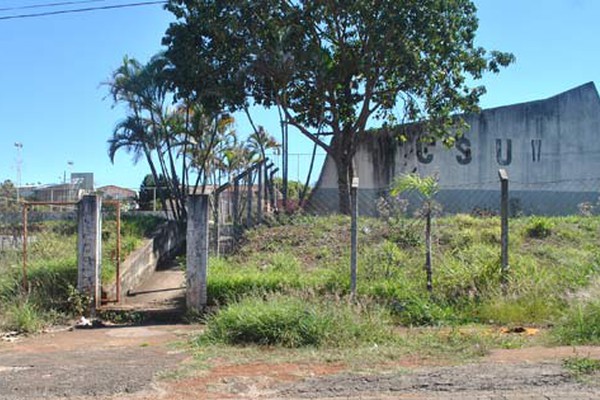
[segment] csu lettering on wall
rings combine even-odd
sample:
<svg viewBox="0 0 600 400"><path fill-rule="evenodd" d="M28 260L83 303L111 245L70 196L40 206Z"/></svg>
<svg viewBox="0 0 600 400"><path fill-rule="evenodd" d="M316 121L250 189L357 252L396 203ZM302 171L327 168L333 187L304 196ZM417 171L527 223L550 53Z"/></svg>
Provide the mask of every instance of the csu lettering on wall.
<svg viewBox="0 0 600 400"><path fill-rule="evenodd" d="M495 138L495 156L497 164L501 166L507 166L512 163L513 151L512 139L502 138ZM454 148L459 152L456 156L456 161L461 165L467 165L471 163L473 158L471 141L465 137L460 137L455 143ZM417 151L416 153L418 161L423 164L430 164L434 159L434 154L432 148L436 146L436 142L427 143L417 142ZM531 148L532 162L540 162L541 158L541 153L542 139L531 139Z"/></svg>

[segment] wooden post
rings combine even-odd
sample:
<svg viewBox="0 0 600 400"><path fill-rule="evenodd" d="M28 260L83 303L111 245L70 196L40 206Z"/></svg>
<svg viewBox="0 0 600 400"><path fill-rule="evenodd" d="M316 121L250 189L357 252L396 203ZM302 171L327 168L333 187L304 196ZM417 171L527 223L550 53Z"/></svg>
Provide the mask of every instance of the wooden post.
<svg viewBox="0 0 600 400"><path fill-rule="evenodd" d="M239 179L234 177L233 201L233 226L234 240L236 243L240 236L240 224L239 201L239 195L240 197L239 188Z"/></svg>
<svg viewBox="0 0 600 400"><path fill-rule="evenodd" d="M220 257L220 193L218 190L214 192L214 210L213 214L214 222L214 249L216 257Z"/></svg>
<svg viewBox="0 0 600 400"><path fill-rule="evenodd" d="M267 163L269 164L265 164L264 172L264 176L263 187L264 185L263 197L265 205L264 209L269 213L273 210L271 206L269 188L269 170L275 165L272 163Z"/></svg>
<svg viewBox="0 0 600 400"><path fill-rule="evenodd" d="M100 296L101 248L101 210L102 200L100 196L94 195L85 195L79 203L78 208L78 290L87 295L91 298L91 305L90 316L95 316L95 310L100 306Z"/></svg>
<svg viewBox="0 0 600 400"><path fill-rule="evenodd" d="M252 217L252 198L253 194L252 181L253 177L252 176L252 170L248 169L247 180L247 209L246 228L250 228L253 224Z"/></svg>
<svg viewBox="0 0 600 400"><path fill-rule="evenodd" d="M508 244L509 244L508 220L509 214L509 197L508 186L509 180L507 172L504 168L498 171L501 185L501 202L500 206L501 216L501 278L503 287L506 288L508 278L509 264Z"/></svg>
<svg viewBox="0 0 600 400"><path fill-rule="evenodd" d="M199 194L188 196L188 218L187 222L186 253L187 264L186 273L186 305L188 310L197 311L202 311L207 304L207 280L209 241L209 195L205 194Z"/></svg>
<svg viewBox="0 0 600 400"><path fill-rule="evenodd" d="M257 224L262 224L263 204L263 170L264 162L261 162L257 167L258 180L257 201Z"/></svg>
<svg viewBox="0 0 600 400"><path fill-rule="evenodd" d="M355 176L352 180L351 189L351 271L350 288L351 298L355 298L356 294L357 280L357 238L358 200L358 195L359 178Z"/></svg>
<svg viewBox="0 0 600 400"><path fill-rule="evenodd" d="M277 212L277 191L275 190L274 183L274 176L279 170L279 168L276 168L270 172L269 177L269 182L268 186L271 208L273 212Z"/></svg>

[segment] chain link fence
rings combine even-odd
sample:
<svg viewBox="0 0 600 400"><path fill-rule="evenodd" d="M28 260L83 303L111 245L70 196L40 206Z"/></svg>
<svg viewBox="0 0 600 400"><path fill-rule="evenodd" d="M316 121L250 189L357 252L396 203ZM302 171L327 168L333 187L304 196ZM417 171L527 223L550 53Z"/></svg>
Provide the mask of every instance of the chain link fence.
<svg viewBox="0 0 600 400"><path fill-rule="evenodd" d="M243 176L238 182L237 188L231 183L219 196L217 201L213 195L212 210L213 228L211 232L211 246L214 252L228 253L236 246L244 230L262 223L271 224L282 224L297 215L325 215L340 212L338 188L315 187L326 154L317 154L311 177L307 176L313 158L311 154L292 154L288 166L296 165L293 172L288 175L288 197L284 202L280 157L274 157L269 170L263 173L260 196L257 171ZM509 179L509 217L536 216L592 215L600 214L600 177L540 182ZM500 215L500 179L481 182L459 183L439 181L439 192L434 197L434 214L438 216L464 214L481 217ZM358 213L361 217L389 218L393 216L401 216L407 229L424 229L422 206L423 202L417 193L407 193L394 197L390 196L390 188L372 189L365 185L357 191Z"/></svg>

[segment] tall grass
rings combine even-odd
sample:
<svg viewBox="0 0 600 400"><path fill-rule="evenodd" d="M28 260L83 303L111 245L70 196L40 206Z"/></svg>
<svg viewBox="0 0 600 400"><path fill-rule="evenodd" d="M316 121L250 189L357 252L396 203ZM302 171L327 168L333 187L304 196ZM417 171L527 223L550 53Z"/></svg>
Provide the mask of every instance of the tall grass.
<svg viewBox="0 0 600 400"><path fill-rule="evenodd" d="M478 218L466 215L438 218L434 231L433 295L426 294L424 282L424 250L422 241L409 239L422 237L423 226L413 220L396 219L392 224L373 219L360 219L358 293L360 298L371 298L386 306L398 323L405 325L453 325L474 322L478 323L554 325L566 313L572 312L570 296L590 283L591 279L600 275L600 252L597 247L600 219L595 217L520 218L511 220L510 251L510 281L506 293L502 290L500 272L500 220L496 217ZM319 295L346 295L349 287L349 221L345 216L305 218L285 227L259 228L249 233L246 244L238 255L225 260L212 261L208 282L209 297L214 303L227 304L247 297L270 293L310 292Z"/></svg>
<svg viewBox="0 0 600 400"><path fill-rule="evenodd" d="M201 340L236 345L254 344L261 345L272 345L292 348L308 346L332 346L337 347L350 346L366 342L373 343L389 341L391 337L387 313L381 308L371 309L334 300L319 300L288 296L270 296L266 298L249 297L231 305L208 319L206 333Z"/></svg>
<svg viewBox="0 0 600 400"><path fill-rule="evenodd" d="M0 329L14 330L28 333L39 330L45 325L59 322L68 317L82 312L82 297L78 295L75 288L77 284L76 221L48 221L35 226L32 233L34 240L29 244L27 274L28 288L25 293L22 286L22 254L20 249L0 254ZM123 258L141 242L143 235L153 231L160 222L158 218L138 217L124 217L122 221L122 237L124 245ZM116 231L113 220L103 225L110 238L105 238L107 243L115 243L113 239ZM103 249L103 265L111 264L108 260L114 246ZM102 273L110 279L112 271Z"/></svg>

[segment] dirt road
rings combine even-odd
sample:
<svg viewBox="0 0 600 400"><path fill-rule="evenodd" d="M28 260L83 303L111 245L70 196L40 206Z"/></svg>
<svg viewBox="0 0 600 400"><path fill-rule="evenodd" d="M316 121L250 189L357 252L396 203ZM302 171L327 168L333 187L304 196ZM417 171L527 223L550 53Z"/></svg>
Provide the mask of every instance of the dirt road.
<svg viewBox="0 0 600 400"><path fill-rule="evenodd" d="M465 399L600 399L600 376L592 377L586 382L577 381L561 365L562 360L575 354L600 359L600 347L529 348L518 350L497 350L477 362L456 366L434 366L397 360L403 367L399 372L368 375L356 375L337 364L309 364L280 362L272 364L230 364L217 360L214 364L190 377L170 374L191 360L183 347L172 344L186 341L200 330L199 326L166 325L160 326L120 327L59 332L24 339L16 343L0 343L0 400L69 399L181 400L238 398L243 399Z"/></svg>
<svg viewBox="0 0 600 400"><path fill-rule="evenodd" d="M194 328L189 326L119 327L84 330L64 331L25 339L16 343L0 343L0 399L6 400L29 399L108 397L112 395L130 393L151 390L153 383L161 372L174 368L186 358L186 354L173 347L171 343L181 340L185 341Z"/></svg>

